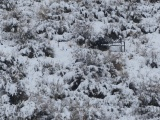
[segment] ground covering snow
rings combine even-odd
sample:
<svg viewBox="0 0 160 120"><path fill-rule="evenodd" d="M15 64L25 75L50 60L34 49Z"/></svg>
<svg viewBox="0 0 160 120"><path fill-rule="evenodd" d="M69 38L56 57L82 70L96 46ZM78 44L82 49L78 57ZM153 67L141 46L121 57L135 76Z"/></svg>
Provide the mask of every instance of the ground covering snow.
<svg viewBox="0 0 160 120"><path fill-rule="evenodd" d="M21 119L34 120L159 120L160 112L160 92L159 88L160 84L160 31L159 25L160 21L160 3L151 1L139 1L93 0L24 0L2 0L0 3L0 120L17 120ZM119 47L112 47L106 46L107 41L116 41L121 40L125 41L125 52L121 52Z"/></svg>

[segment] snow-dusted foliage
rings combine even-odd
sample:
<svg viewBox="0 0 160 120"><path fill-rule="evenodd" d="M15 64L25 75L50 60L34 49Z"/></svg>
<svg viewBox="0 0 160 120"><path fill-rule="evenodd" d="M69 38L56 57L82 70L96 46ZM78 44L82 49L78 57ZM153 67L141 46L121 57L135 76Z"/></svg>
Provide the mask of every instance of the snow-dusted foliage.
<svg viewBox="0 0 160 120"><path fill-rule="evenodd" d="M159 47L160 43L160 30L159 26L160 20L160 5L159 0L0 0L0 120L146 120L160 120L160 81L160 51ZM125 41L125 52L120 52L119 46L110 46L110 44L119 40Z"/></svg>

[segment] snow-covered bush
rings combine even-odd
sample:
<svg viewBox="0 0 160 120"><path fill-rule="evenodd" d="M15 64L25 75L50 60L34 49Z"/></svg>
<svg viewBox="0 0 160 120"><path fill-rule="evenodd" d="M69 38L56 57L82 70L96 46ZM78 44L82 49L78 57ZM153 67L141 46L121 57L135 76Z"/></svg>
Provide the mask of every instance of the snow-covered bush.
<svg viewBox="0 0 160 120"><path fill-rule="evenodd" d="M41 120L80 120L84 119L89 120L98 120L151 119L159 119L159 110L160 106L159 99L159 70L160 66L159 37L159 4L157 0L147 2L143 0L82 0L0 0L0 80L0 119L13 120L19 120L23 119L34 120L36 119ZM115 47L107 45L119 40L125 41L126 52L112 52L117 50L116 45Z"/></svg>
<svg viewBox="0 0 160 120"><path fill-rule="evenodd" d="M16 8L15 5L15 1L11 0L1 0L0 3L0 9L4 9L8 11L11 11L15 9Z"/></svg>
<svg viewBox="0 0 160 120"><path fill-rule="evenodd" d="M150 0L151 3L155 3L160 1L159 0Z"/></svg>
<svg viewBox="0 0 160 120"><path fill-rule="evenodd" d="M96 50L86 50L86 52L84 51L80 51L82 50L75 52L75 56L76 60L75 62L82 62L86 64L87 66L92 65L94 65L99 66L97 65L102 64L102 62L99 58L98 56L100 56Z"/></svg>
<svg viewBox="0 0 160 120"><path fill-rule="evenodd" d="M31 44L30 43L22 45L19 47L19 50L22 56L27 56L29 58L39 57L44 56L54 58L54 51L52 47L49 46L51 45L42 44L38 44L38 46L36 42L38 41L36 41Z"/></svg>
<svg viewBox="0 0 160 120"><path fill-rule="evenodd" d="M135 113L139 115L142 115L140 116L144 118L142 119L152 119L157 117L159 116L158 112L159 114L159 101L158 103L159 97L159 92L158 88L159 86L159 82L157 85L157 82L153 81L151 81L147 83L144 82L139 85L139 88L136 88L137 93L136 91L137 95L138 93L139 106L135 109Z"/></svg>
<svg viewBox="0 0 160 120"><path fill-rule="evenodd" d="M17 37L19 38L16 38L20 40L16 42L21 43L23 44L27 42L27 41L33 39L31 40L35 39L34 33L30 30L19 29L21 30L18 32L18 36Z"/></svg>
<svg viewBox="0 0 160 120"><path fill-rule="evenodd" d="M74 35L72 35L76 38L77 44L82 44L86 42L86 41L91 39L92 35L92 30L93 32L91 25L87 24L83 22L79 22L73 25L75 26L73 32Z"/></svg>
<svg viewBox="0 0 160 120"><path fill-rule="evenodd" d="M43 20L47 20L51 18L51 16L49 16L50 11L51 12L49 8L42 6L41 6L39 11L38 14L39 18Z"/></svg>

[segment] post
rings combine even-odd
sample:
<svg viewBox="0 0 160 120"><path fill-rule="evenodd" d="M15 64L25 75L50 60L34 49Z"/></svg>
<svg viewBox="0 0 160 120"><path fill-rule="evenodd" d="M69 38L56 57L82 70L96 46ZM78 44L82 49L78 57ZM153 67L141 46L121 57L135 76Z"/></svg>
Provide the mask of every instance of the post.
<svg viewBox="0 0 160 120"><path fill-rule="evenodd" d="M120 40L121 44L121 52L123 52L122 46L123 48L122 40Z"/></svg>
<svg viewBox="0 0 160 120"><path fill-rule="evenodd" d="M59 46L59 39L58 41L58 48Z"/></svg>
<svg viewBox="0 0 160 120"><path fill-rule="evenodd" d="M124 42L124 53L125 51L125 40Z"/></svg>

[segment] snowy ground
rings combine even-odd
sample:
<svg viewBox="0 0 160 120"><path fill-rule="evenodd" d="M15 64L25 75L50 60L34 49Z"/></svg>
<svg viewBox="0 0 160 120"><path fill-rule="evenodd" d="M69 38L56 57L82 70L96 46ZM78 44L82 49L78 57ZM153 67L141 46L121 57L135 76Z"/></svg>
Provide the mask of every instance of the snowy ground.
<svg viewBox="0 0 160 120"><path fill-rule="evenodd" d="M160 30L159 25L160 21L160 3L156 2L152 3L141 0L141 2L126 2L122 0L60 0L2 0L0 3L0 120L74 120L160 120L160 81ZM120 52L120 47L110 47L106 46L106 41L115 41L121 39L125 42L125 52Z"/></svg>

